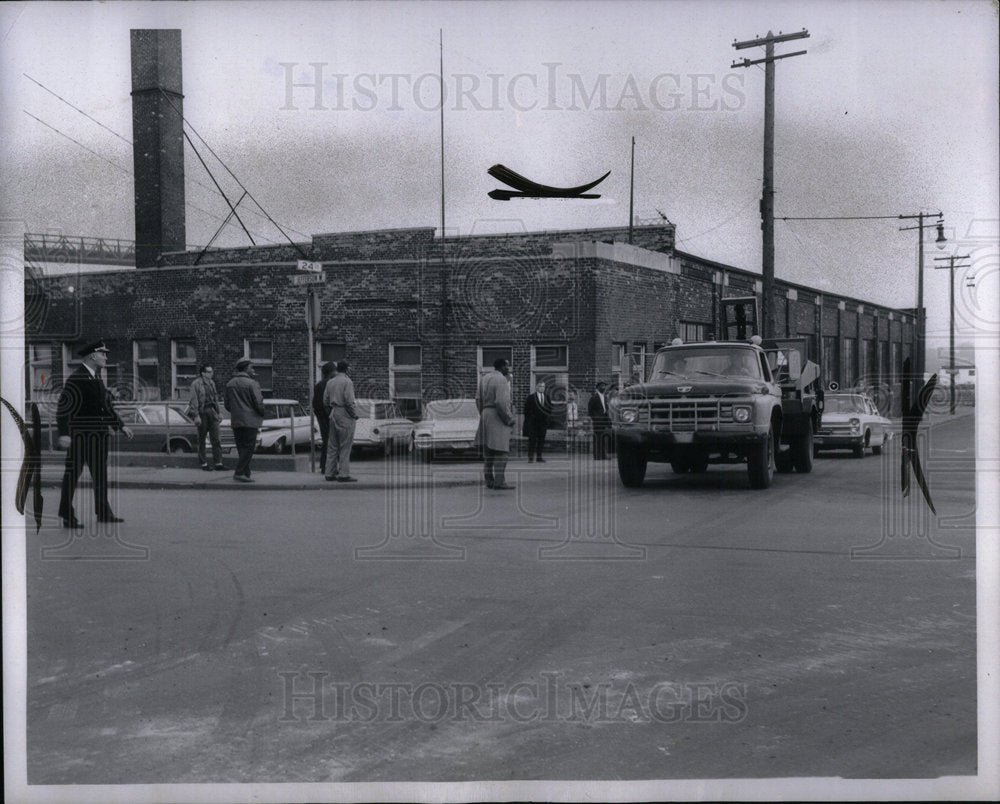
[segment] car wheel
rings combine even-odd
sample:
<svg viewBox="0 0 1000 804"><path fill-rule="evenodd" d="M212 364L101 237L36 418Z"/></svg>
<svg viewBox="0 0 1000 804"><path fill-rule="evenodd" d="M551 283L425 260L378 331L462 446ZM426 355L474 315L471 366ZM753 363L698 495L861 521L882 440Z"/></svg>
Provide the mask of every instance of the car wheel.
<svg viewBox="0 0 1000 804"><path fill-rule="evenodd" d="M677 474L685 474L691 471L691 464L686 459L680 458L673 458L670 462L673 472Z"/></svg>
<svg viewBox="0 0 1000 804"><path fill-rule="evenodd" d="M748 475L751 488L756 489L765 489L770 487L773 478L774 464L774 448L773 429L769 429L766 439L762 444L756 445L750 450L748 457Z"/></svg>
<svg viewBox="0 0 1000 804"><path fill-rule="evenodd" d="M170 443L170 453L176 455L185 454L191 452L191 447L185 441L175 440Z"/></svg>
<svg viewBox="0 0 1000 804"><path fill-rule="evenodd" d="M286 442L284 437L280 438L272 445L271 450L274 454L284 454L286 450Z"/></svg>
<svg viewBox="0 0 1000 804"><path fill-rule="evenodd" d="M790 451L792 464L797 472L802 473L810 473L812 469L814 451L812 426L808 424L806 433L795 438L792 442Z"/></svg>
<svg viewBox="0 0 1000 804"><path fill-rule="evenodd" d="M630 447L624 447L620 445L616 456L620 479L624 486L631 488L640 487L643 483L648 461L647 457L643 451Z"/></svg>
<svg viewBox="0 0 1000 804"><path fill-rule="evenodd" d="M853 456L856 458L864 458L866 449L869 444L871 435L869 431L865 431L864 440L861 444L853 446Z"/></svg>

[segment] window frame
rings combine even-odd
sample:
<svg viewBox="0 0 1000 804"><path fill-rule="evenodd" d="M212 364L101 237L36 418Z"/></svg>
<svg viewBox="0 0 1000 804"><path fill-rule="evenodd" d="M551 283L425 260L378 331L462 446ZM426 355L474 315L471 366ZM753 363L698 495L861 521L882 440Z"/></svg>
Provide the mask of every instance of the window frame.
<svg viewBox="0 0 1000 804"><path fill-rule="evenodd" d="M272 339L258 338L245 338L243 346L243 357L252 360L259 385L263 394L273 394L274 390L274 343ZM266 359L252 357L251 352L251 344L268 344L270 357ZM266 376L267 382L261 379ZM263 373L258 369L265 369Z"/></svg>

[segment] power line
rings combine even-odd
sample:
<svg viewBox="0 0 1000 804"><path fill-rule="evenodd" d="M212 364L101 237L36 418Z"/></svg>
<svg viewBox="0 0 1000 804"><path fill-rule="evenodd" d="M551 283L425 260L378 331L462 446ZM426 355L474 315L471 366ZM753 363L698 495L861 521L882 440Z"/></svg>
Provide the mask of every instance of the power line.
<svg viewBox="0 0 1000 804"><path fill-rule="evenodd" d="M21 74L41 88L95 123L106 130L114 136L122 140L131 146L131 142L93 117L77 107L67 100L35 79L25 73Z"/></svg>
<svg viewBox="0 0 1000 804"><path fill-rule="evenodd" d="M812 217L781 217L780 220L785 221L805 221L828 220L870 220L899 219L899 215L889 215L887 216L834 216Z"/></svg>

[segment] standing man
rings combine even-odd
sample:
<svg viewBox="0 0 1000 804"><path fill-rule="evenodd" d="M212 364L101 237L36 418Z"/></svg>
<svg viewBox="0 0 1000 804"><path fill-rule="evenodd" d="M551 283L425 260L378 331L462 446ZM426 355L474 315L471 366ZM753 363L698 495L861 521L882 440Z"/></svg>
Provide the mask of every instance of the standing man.
<svg viewBox="0 0 1000 804"><path fill-rule="evenodd" d="M221 457L222 453L219 429L220 413L217 389L213 379L214 367L208 364L202 364L199 370L199 376L191 384L191 394L187 413L192 416L198 430L198 456L202 470L206 471L226 469ZM210 438L213 455L213 465L208 464L205 444L206 434Z"/></svg>
<svg viewBox="0 0 1000 804"><path fill-rule="evenodd" d="M607 451L611 430L611 422L608 407L608 401L605 395L606 383L599 381L588 403L588 414L592 420L593 438L593 454L595 460L603 460L607 458Z"/></svg>
<svg viewBox="0 0 1000 804"><path fill-rule="evenodd" d="M247 483L252 482L250 466L255 449L258 432L266 414L260 385L256 380L252 361L248 358L242 358L236 364L236 372L227 384L225 391L225 405L230 413L230 419L238 454L238 459L234 474L234 480Z"/></svg>
<svg viewBox="0 0 1000 804"><path fill-rule="evenodd" d="M326 481L349 482L357 482L356 478L350 476L350 455L353 443L355 428L355 422L358 416L355 406L355 393L353 383L347 374L350 365L347 360L338 360L336 366L336 370L326 385L323 400L324 404L330 411L329 425L330 429L328 451L324 476Z"/></svg>
<svg viewBox="0 0 1000 804"><path fill-rule="evenodd" d="M484 477L487 488L501 490L515 488L505 483L505 468L507 463L512 429L515 423L511 399L509 361L499 357L494 363L494 371L484 374L477 387L476 402L480 415L479 437L484 449Z"/></svg>
<svg viewBox="0 0 1000 804"><path fill-rule="evenodd" d="M108 499L107 463L109 447L109 428L122 431L129 440L134 436L131 429L125 425L114 409L110 393L99 375L108 363L109 348L102 341L95 341L77 352L84 362L66 379L57 404L58 447L67 450L60 500L59 513L64 528L84 528L83 524L77 519L73 507L75 490L84 465L89 469L93 484L96 517L99 522L115 523L124 521L112 512Z"/></svg>
<svg viewBox="0 0 1000 804"><path fill-rule="evenodd" d="M544 462L542 455L546 435L552 412L552 406L545 394L546 386L545 382L539 380L536 384L534 393L529 394L525 400L523 408L523 421L522 434L527 437L528 445L528 462L536 461Z"/></svg>
<svg viewBox="0 0 1000 804"><path fill-rule="evenodd" d="M320 472L325 474L325 470L330 430L330 412L324 401L324 397L326 386L335 369L335 364L328 362L324 362L321 367L321 378L314 387L312 397L312 407L320 428L322 444L320 458Z"/></svg>

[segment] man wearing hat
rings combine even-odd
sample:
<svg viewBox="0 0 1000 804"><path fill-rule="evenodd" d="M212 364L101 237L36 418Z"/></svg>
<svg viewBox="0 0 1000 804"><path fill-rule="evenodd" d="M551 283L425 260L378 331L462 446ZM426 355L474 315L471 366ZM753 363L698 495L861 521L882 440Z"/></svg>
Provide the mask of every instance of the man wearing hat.
<svg viewBox="0 0 1000 804"><path fill-rule="evenodd" d="M225 405L230 414L230 421L238 454L238 459L234 474L234 480L241 482L253 482L250 473L250 464L254 453L258 433L266 414L260 385L256 380L252 361L248 358L242 358L236 364L236 372L227 384L225 391Z"/></svg>
<svg viewBox="0 0 1000 804"><path fill-rule="evenodd" d="M134 433L125 425L114 409L110 394L99 374L107 366L109 350L103 341L96 341L80 349L77 354L84 359L82 363L65 381L57 405L56 418L59 436L59 448L67 450L61 493L59 512L64 528L83 528L83 524L77 519L73 507L73 497L84 465L88 467L93 483L96 515L99 522L115 523L124 521L112 512L108 499L108 480L107 465L109 445L109 429L119 430L131 439Z"/></svg>
<svg viewBox="0 0 1000 804"><path fill-rule="evenodd" d="M594 391L588 403L588 414L592 420L593 436L593 456L595 460L603 460L607 458L608 445L611 435L611 423L608 406L608 402L605 392L607 384L603 381L598 381Z"/></svg>

